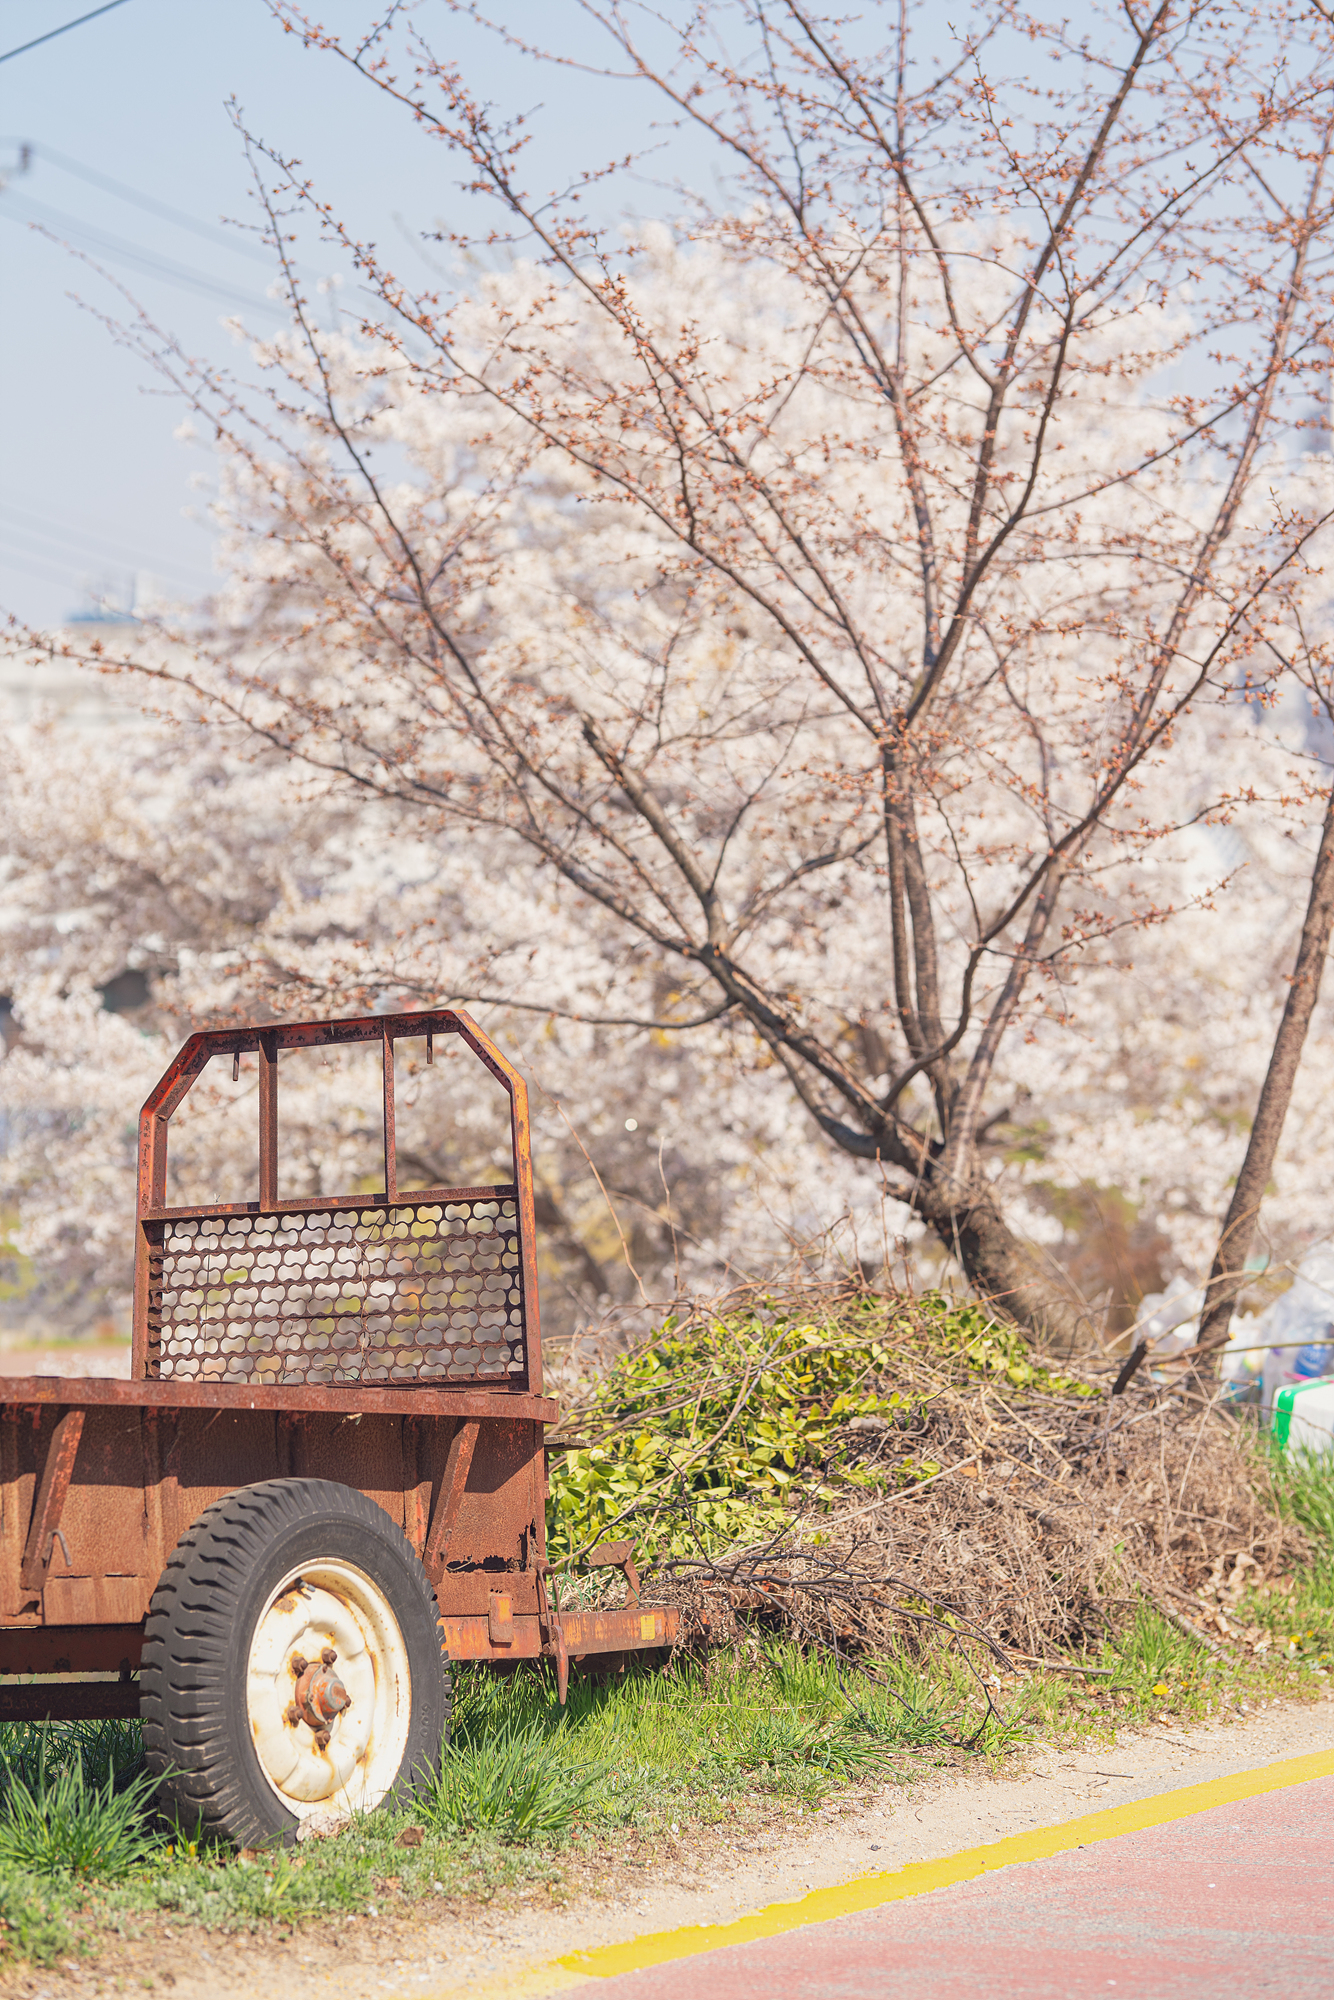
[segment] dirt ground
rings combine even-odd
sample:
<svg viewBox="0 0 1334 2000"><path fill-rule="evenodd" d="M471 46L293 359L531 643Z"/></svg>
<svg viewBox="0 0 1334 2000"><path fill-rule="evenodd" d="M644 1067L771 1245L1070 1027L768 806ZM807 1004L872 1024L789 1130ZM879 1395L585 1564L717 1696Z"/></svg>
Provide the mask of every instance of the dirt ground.
<svg viewBox="0 0 1334 2000"><path fill-rule="evenodd" d="M1313 1705L1270 1704L1230 1721L1122 1732L1112 1746L1031 1750L996 1774L924 1768L920 1777L872 1792L845 1794L816 1812L791 1811L758 1824L699 1829L636 1852L570 1854L563 1891L532 1890L466 1913L417 1905L411 1914L318 1921L284 1937L240 1938L150 1925L139 1941L112 1947L93 1963L7 1977L0 1992L59 2000L169 1990L175 2000L322 2000L443 2000L466 1991L471 2000L508 2000L546 1986L538 1969L564 1953L692 1923L721 1921L865 1874L946 1855L1026 1830L1292 1756L1334 1747L1334 1693Z"/></svg>

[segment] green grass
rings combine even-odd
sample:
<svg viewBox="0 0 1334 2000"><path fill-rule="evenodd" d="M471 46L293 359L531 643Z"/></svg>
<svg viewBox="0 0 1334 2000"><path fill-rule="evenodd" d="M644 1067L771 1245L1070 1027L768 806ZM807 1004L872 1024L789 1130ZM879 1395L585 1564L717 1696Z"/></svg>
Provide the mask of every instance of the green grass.
<svg viewBox="0 0 1334 2000"><path fill-rule="evenodd" d="M434 1904L472 1905L510 1894L556 1897L579 1866L657 1852L664 1837L810 1811L849 1787L877 1785L965 1754L994 1762L1026 1744L1094 1735L1168 1711L1186 1721L1248 1699L1313 1690L1319 1683L1319 1655L1287 1647L1292 1606L1253 1607L1282 1641L1271 1659L1218 1659L1146 1607L1087 1663L1109 1671L1087 1685L1068 1675L1012 1679L942 1643L917 1660L903 1654L841 1677L832 1659L775 1642L750 1646L747 1655L633 1668L604 1685L575 1679L562 1712L548 1671L535 1667L501 1678L477 1666L457 1672L456 1730L442 1775L411 1811L368 1814L337 1839L243 1857L186 1841L146 1810L135 1725L8 1725L0 1731L0 1951L41 1964L95 1950L108 1933L128 1939L160 1921L226 1931L290 1927L306 1919L379 1915ZM1334 1592L1322 1582L1324 1617L1334 1614Z"/></svg>
<svg viewBox="0 0 1334 2000"><path fill-rule="evenodd" d="M531 1745L531 1768L546 1772L553 1794L568 1786L565 1828L653 1830L683 1814L706 1821L720 1817L743 1797L814 1803L851 1779L882 1771L895 1751L945 1746L949 1727L926 1680L903 1664L883 1666L880 1682L853 1675L845 1691L828 1656L803 1655L795 1646L774 1644L748 1664L716 1659L705 1663L684 1660L665 1671L635 1667L609 1685L575 1681L563 1713L554 1703L549 1675L537 1670L502 1680L476 1668L461 1677L454 1760L465 1767L506 1731Z"/></svg>
<svg viewBox="0 0 1334 2000"><path fill-rule="evenodd" d="M46 1964L108 1927L129 1934L147 1921L165 1919L223 1929L252 1929L322 1915L356 1916L438 1899L475 1902L509 1889L555 1893L572 1858L654 1840L675 1826L715 1824L779 1808L808 1810L849 1782L883 1780L900 1751L945 1751L954 1725L929 1677L905 1662L883 1663L879 1682L854 1677L845 1691L831 1662L775 1644L750 1661L681 1662L669 1669L638 1666L604 1685L575 1679L562 1711L549 1672L535 1667L501 1679L476 1666L457 1675L456 1728L442 1774L410 1812L368 1814L338 1839L240 1857L185 1840L147 1811L133 1724L10 1726L0 1741L0 1938L10 1952ZM410 1828L420 1844L398 1844Z"/></svg>
<svg viewBox="0 0 1334 2000"><path fill-rule="evenodd" d="M452 1754L446 1758L432 1792L419 1804L418 1815L428 1827L448 1834L494 1833L506 1842L560 1838L568 1833L575 1816L587 1803L602 1774L595 1764L571 1761L561 1737L543 1727L541 1722L502 1712L486 1718L491 1723L458 1742Z"/></svg>
<svg viewBox="0 0 1334 2000"><path fill-rule="evenodd" d="M1312 1559L1298 1574L1291 1594L1272 1607L1253 1597L1247 1600L1246 1613L1272 1628L1277 1648L1289 1667L1315 1678L1323 1672L1334 1677L1334 1455L1288 1457L1270 1446L1267 1467L1279 1504L1304 1528L1312 1547Z"/></svg>
<svg viewBox="0 0 1334 2000"><path fill-rule="evenodd" d="M118 1880L154 1856L158 1845L147 1811L154 1787L152 1779L144 1772L118 1788L112 1775L99 1785L88 1778L77 1756L31 1785L15 1774L7 1784L0 1819L0 1874L17 1871L43 1876Z"/></svg>

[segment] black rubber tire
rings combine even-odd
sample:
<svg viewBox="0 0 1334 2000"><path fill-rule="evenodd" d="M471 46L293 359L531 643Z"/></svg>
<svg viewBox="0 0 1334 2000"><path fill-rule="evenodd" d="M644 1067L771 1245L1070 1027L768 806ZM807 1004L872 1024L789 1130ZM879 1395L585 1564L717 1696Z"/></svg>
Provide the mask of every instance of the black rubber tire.
<svg viewBox="0 0 1334 2000"><path fill-rule="evenodd" d="M319 1479L275 1479L240 1489L207 1509L179 1541L151 1599L140 1678L146 1768L158 1779L160 1807L194 1835L249 1845L294 1837L298 1823L265 1780L251 1738L246 1703L246 1676L253 1634L279 1583L300 1565L331 1559L349 1561L371 1578L386 1597L398 1621L407 1651L411 1680L409 1737L399 1772L385 1803L402 1804L437 1772L448 1732L452 1690L436 1601L426 1574L402 1531L376 1503L352 1488Z"/></svg>

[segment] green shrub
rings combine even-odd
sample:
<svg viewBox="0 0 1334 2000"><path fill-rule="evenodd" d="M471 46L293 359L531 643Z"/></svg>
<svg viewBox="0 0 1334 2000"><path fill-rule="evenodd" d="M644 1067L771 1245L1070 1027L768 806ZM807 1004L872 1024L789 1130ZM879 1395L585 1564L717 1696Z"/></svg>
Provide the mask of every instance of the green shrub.
<svg viewBox="0 0 1334 2000"><path fill-rule="evenodd" d="M920 1399L879 1389L879 1377L893 1366L891 1316L882 1302L868 1298L821 1320L746 1312L667 1322L651 1344L618 1360L587 1406L571 1414L570 1425L588 1445L553 1458L547 1518L548 1551L563 1560L631 1519L641 1548L658 1555L712 1553L742 1539L763 1539L784 1527L790 1501L819 1499L849 1485L879 1489L885 1476L860 1466L848 1449L847 1420L876 1415L893 1424L910 1418Z"/></svg>

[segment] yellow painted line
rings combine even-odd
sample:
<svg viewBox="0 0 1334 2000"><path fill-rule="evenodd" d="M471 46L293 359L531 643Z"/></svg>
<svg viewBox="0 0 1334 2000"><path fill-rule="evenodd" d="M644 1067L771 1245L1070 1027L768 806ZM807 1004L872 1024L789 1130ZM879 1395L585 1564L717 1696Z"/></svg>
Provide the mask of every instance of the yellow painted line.
<svg viewBox="0 0 1334 2000"><path fill-rule="evenodd" d="M754 1942L973 1879L986 1873L1133 1833L1334 1774L1334 1750L1292 1758L1118 1806L943 1857L858 1877L846 1883L811 1892L796 1901L775 1903L728 1923L689 1925L567 1955L543 1965L517 1967L495 1983L467 1981L471 2000L485 2000L492 1992L524 2000L561 1992L595 1979L608 1979L731 1946Z"/></svg>

